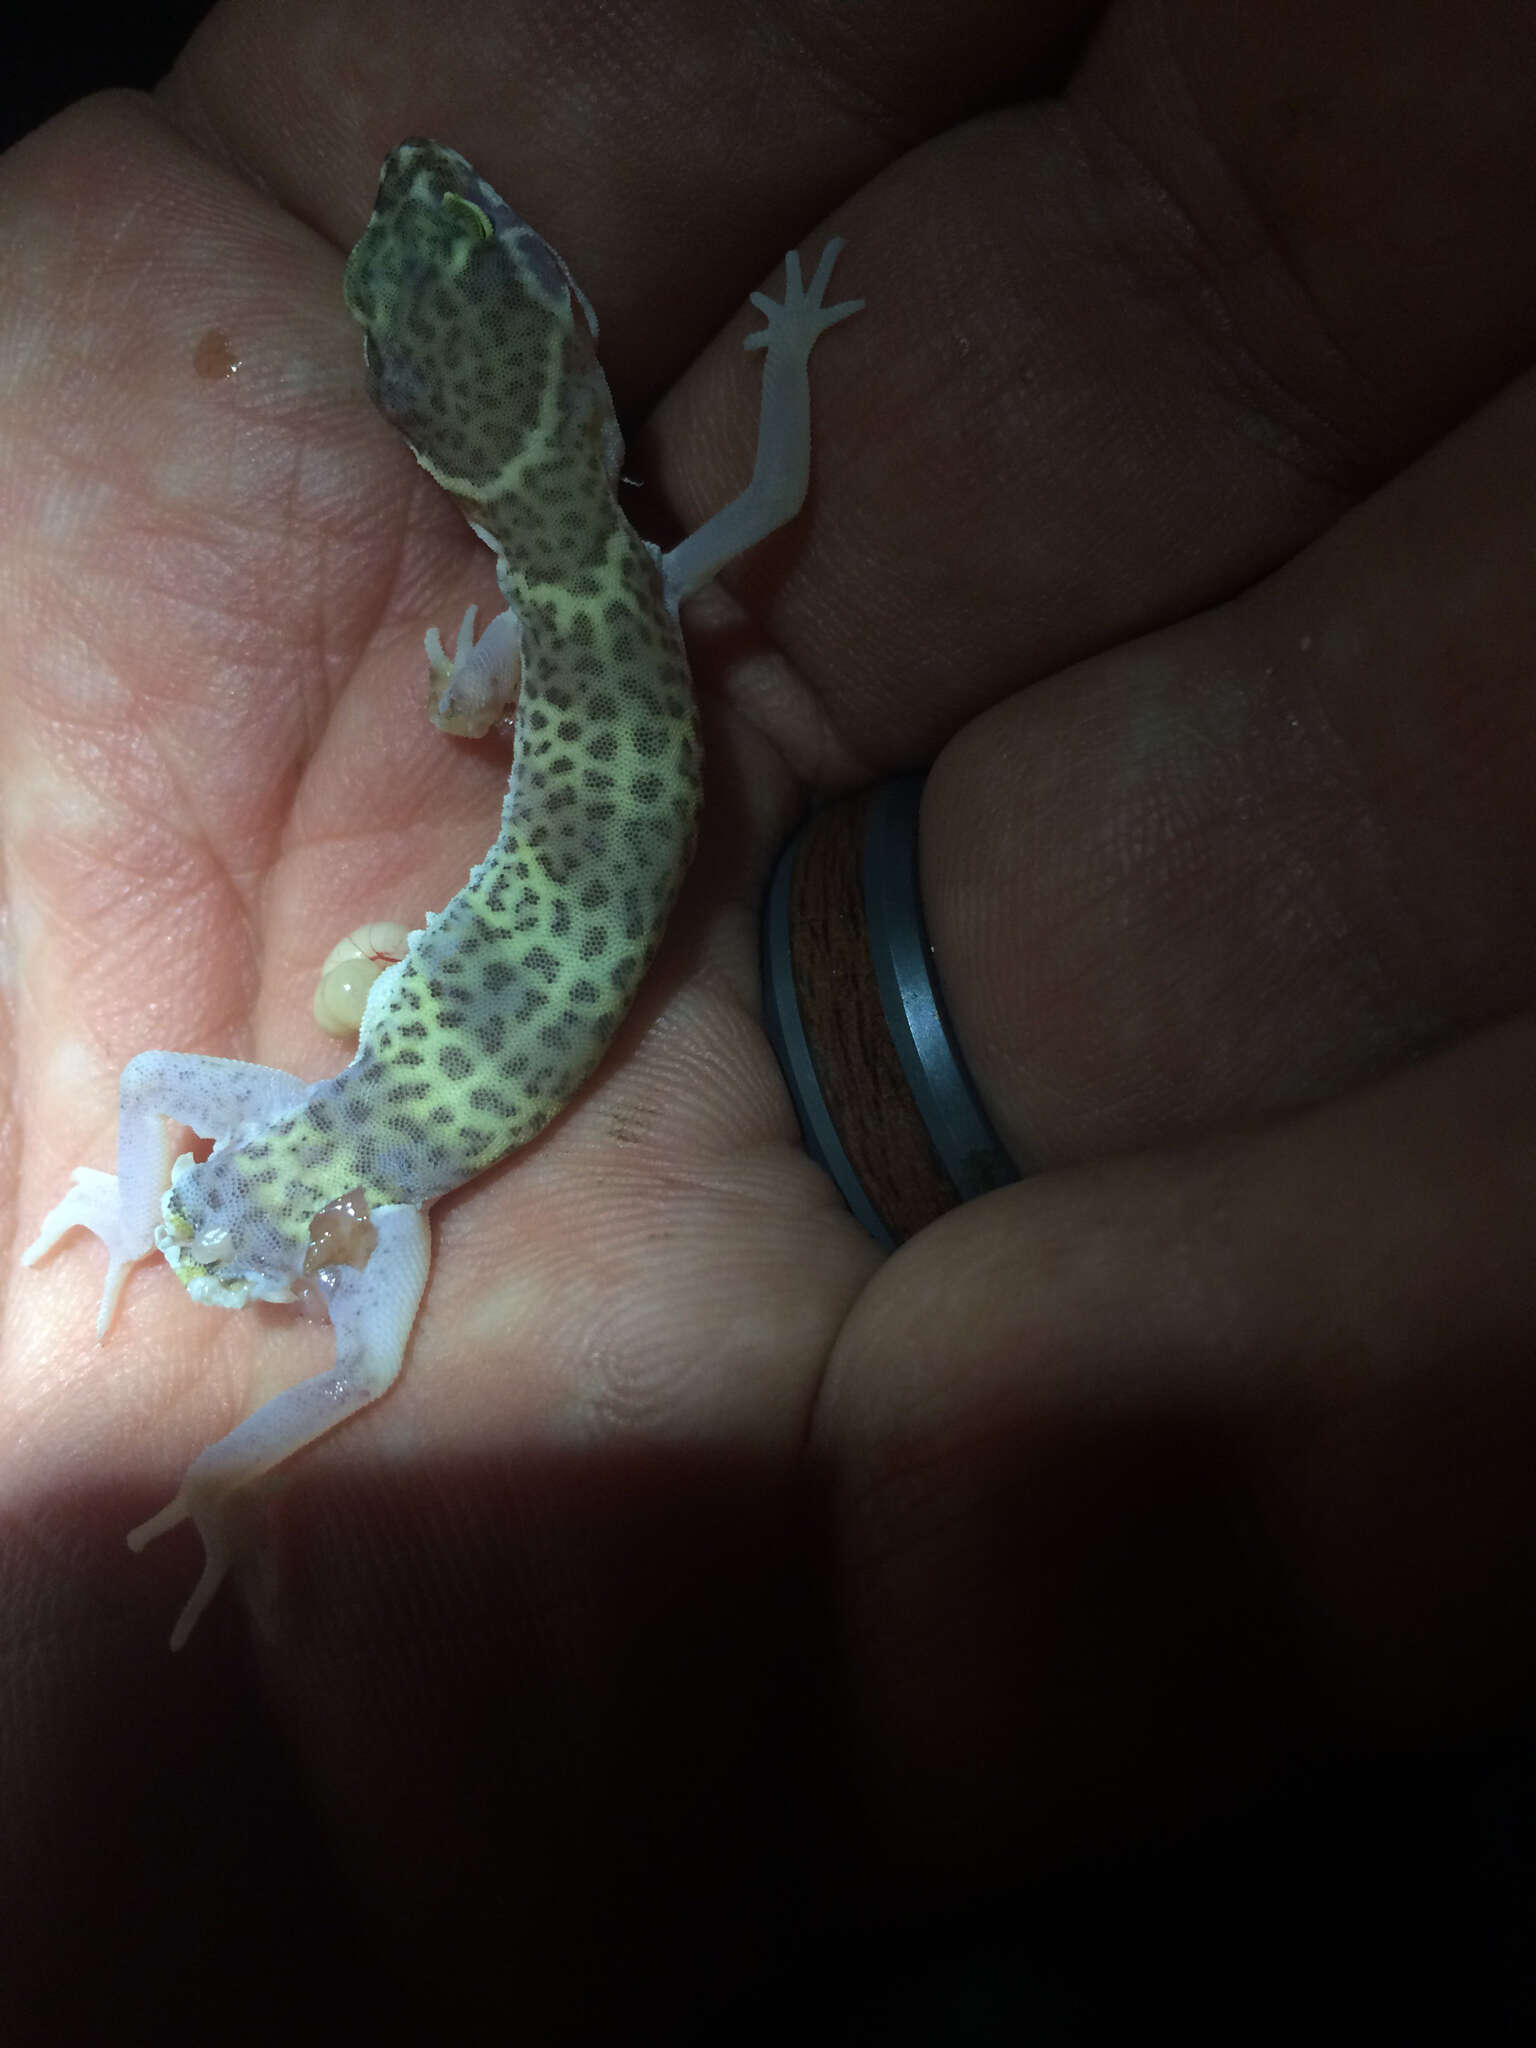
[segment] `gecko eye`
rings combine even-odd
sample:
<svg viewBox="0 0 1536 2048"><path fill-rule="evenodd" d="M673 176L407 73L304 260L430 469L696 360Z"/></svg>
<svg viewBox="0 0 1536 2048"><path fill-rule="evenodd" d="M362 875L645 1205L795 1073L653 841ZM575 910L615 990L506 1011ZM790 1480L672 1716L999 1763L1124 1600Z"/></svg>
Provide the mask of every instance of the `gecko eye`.
<svg viewBox="0 0 1536 2048"><path fill-rule="evenodd" d="M459 225L467 228L478 240L489 240L494 238L494 228L488 215L478 206L455 191L448 191L443 194L441 203L443 208Z"/></svg>

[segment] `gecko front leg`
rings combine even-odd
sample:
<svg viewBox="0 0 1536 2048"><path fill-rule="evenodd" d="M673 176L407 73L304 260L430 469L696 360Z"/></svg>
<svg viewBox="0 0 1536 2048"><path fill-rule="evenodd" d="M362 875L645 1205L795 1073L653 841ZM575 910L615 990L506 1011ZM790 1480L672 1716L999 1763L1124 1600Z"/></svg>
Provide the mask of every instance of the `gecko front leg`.
<svg viewBox="0 0 1536 2048"><path fill-rule="evenodd" d="M470 605L461 620L452 660L447 657L435 626L424 636L429 668L429 718L439 730L460 737L483 737L516 702L521 674L522 625L516 611L510 607L493 617L477 641L473 632L479 607Z"/></svg>
<svg viewBox="0 0 1536 2048"><path fill-rule="evenodd" d="M20 1258L24 1267L36 1263L67 1231L78 1226L93 1232L107 1247L109 1263L97 1325L98 1339L105 1339L114 1318L128 1269L154 1249L162 1197L170 1177L167 1122L189 1126L198 1136L223 1141L249 1125L270 1120L301 1103L309 1091L306 1082L282 1070L207 1056L151 1051L138 1055L124 1067L120 1080L116 1175L84 1166L74 1170L71 1188L44 1220L37 1237Z"/></svg>
<svg viewBox="0 0 1536 2048"><path fill-rule="evenodd" d="M226 1520L228 1497L383 1394L397 1377L427 1277L430 1259L430 1227L423 1209L387 1205L371 1212L377 1239L362 1268L336 1264L317 1275L336 1335L334 1367L283 1391L202 1452L189 1467L172 1502L128 1534L128 1546L135 1551L190 1518L202 1539L206 1556L202 1573L171 1634L170 1649L180 1649L226 1573L230 1549Z"/></svg>
<svg viewBox="0 0 1536 2048"><path fill-rule="evenodd" d="M809 478L810 422L809 357L821 333L863 309L862 299L826 306L822 303L843 240L835 238L826 244L809 285L803 285L798 253L792 250L785 256L785 296L782 303L759 291L751 294L751 304L765 316L767 324L745 338L744 349L765 351L756 452L752 476L746 490L660 559L664 591L671 610L708 583L724 565L794 517L804 502Z"/></svg>

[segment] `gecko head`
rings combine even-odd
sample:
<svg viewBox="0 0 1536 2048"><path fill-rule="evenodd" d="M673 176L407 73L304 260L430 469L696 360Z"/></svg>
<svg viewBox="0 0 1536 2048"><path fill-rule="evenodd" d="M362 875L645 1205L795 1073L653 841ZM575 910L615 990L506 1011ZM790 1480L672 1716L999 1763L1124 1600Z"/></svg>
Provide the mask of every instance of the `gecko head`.
<svg viewBox="0 0 1536 2048"><path fill-rule="evenodd" d="M370 396L436 476L463 501L501 478L541 440L551 457L568 461L589 447L602 458L610 454L618 431L595 351L596 317L559 255L456 152L430 140L401 143L384 162L372 217L347 261L343 286L346 303L362 328Z"/></svg>

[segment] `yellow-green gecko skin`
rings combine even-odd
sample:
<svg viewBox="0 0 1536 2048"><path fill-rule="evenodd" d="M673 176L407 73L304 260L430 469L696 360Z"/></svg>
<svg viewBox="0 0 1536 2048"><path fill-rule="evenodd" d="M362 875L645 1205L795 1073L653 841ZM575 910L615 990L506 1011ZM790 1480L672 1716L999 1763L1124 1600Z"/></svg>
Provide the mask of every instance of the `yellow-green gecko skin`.
<svg viewBox="0 0 1536 2048"><path fill-rule="evenodd" d="M732 557L795 514L805 494L809 443L808 356L819 335L861 303L821 304L840 243L829 243L808 289L789 255L784 304L753 294L769 324L746 343L766 351L757 461L748 490L665 557L635 535L614 497L623 444L595 350L596 317L560 258L453 150L411 140L386 159L372 216L345 267L344 297L362 329L369 394L494 552L506 609L476 641L468 612L451 662L428 633L434 721L451 732L485 732L516 695L514 763L496 842L459 892L372 986L352 1063L319 1084L268 1068L192 1054L142 1053L122 1073L117 1175L82 1167L23 1259L30 1264L77 1224L105 1241L110 1263L98 1328L106 1336L128 1267L157 1245L195 1300L233 1308L318 1291L336 1331L335 1367L280 1394L194 1460L173 1502L129 1536L134 1548L189 1518L205 1541L205 1569L171 1639L179 1648L227 1568L223 1507L229 1495L382 1393L397 1373L428 1272L427 1205L532 1138L565 1105L602 1056L654 953L691 855L700 798L700 747L677 607ZM165 1119L217 1140L207 1161L165 1163Z"/></svg>

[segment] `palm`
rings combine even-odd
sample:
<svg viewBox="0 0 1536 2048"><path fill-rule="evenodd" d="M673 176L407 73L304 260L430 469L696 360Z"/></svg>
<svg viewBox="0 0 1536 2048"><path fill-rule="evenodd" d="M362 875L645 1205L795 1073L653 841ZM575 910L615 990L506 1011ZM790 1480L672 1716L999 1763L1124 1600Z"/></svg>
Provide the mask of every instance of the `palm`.
<svg viewBox="0 0 1536 2048"><path fill-rule="evenodd" d="M1481 1039L1357 1102L1348 1089L1529 1000L1530 729L1511 648L1528 647L1530 426L1510 402L1492 427L1451 430L1519 361L1531 239L1509 196L1532 190L1518 9L1495 10L1457 73L1490 129L1388 122L1373 94L1437 52L1296 42L1288 87L1234 10L1175 10L1150 59L1116 8L1067 103L942 131L1041 52L976 8L978 81L961 81L934 9L885 7L869 90L926 143L859 194L889 152L797 76L771 86L772 137L731 127L735 48L683 7L636 11L661 77L670 34L715 67L718 94L637 135L625 95L594 115L579 44L485 84L514 20L486 9L482 45L440 49L431 10L400 11L389 79L359 86L326 177L274 139L335 133L299 46L217 22L171 93L313 224L192 155L144 111L87 107L10 161L8 219L25 223L6 527L14 542L4 766L13 926L12 1237L22 1244L75 1162L110 1163L114 1077L133 1051L168 1044L321 1073L344 1058L308 1014L320 958L354 924L440 906L490 839L506 761L431 731L420 700L420 631L491 595L489 562L367 406L338 277L382 148L426 119L401 80L435 78L431 117L564 251L597 304L620 407L669 391L643 453L648 494L694 524L742 481L756 367L710 335L778 254L849 193L844 287L870 306L815 357L816 450L808 521L735 581L747 625L694 624L710 760L704 850L637 1011L590 1088L538 1145L438 1206L433 1277L402 1382L377 1410L300 1460L260 1513L250 1589L266 1687L357 1883L452 1954L464 1895L511 1896L552 1988L581 1946L571 1898L685 1975L715 1938L752 1948L735 1824L797 1871L893 1841L919 1883L1004 1866L1084 1783L1184 1796L1177 1734L1206 1643L1268 1611L1309 1617L1281 1658L1301 1688L1401 1706L1405 1665L1373 1649L1406 1585L1476 1582L1516 1474L1491 1400L1451 1482L1434 1457L1435 1399L1397 1435L1384 1360L1410 1359L1433 1391L1474 1342L1499 1359L1527 1322L1518 1249L1525 1042ZM948 1220L883 1267L803 1156L756 1019L756 900L800 798L930 758L945 744L924 815L925 888L945 983L1001 1127L1056 1172ZM103 1702L149 1660L193 1569L179 1538L135 1562L117 1544L202 1443L324 1351L290 1313L195 1310L160 1268L135 1275L109 1352L91 1345L100 1256L74 1241L8 1290L6 1474L60 1669L87 1664ZM236 1603L227 1600L153 1703L174 1716L188 1661L213 1655L215 1728L239 1699ZM1495 1687L1510 1676L1497 1615L1453 1660ZM1187 1531L1250 1475L1277 1565L1242 1516ZM1444 1601L1421 1627L1408 1695L1433 1704ZM1451 1492L1405 1534L1391 1503L1423 1497L1418 1457ZM1250 1768L1274 1738L1263 1700L1233 1748ZM1157 125L1187 92L1205 124L1195 140ZM115 1771L105 1804L131 1836L135 1796ZM1446 217L1463 224L1454 252L1412 236ZM1154 1148L1231 1130L1225 1151ZM1445 434L1420 480L1392 473ZM1103 1816L1068 1813L1074 1847Z"/></svg>
<svg viewBox="0 0 1536 2048"><path fill-rule="evenodd" d="M331 939L375 914L414 925L453 893L494 832L506 754L444 739L425 722L420 629L493 592L488 559L360 399L356 332L340 308L335 254L251 204L240 265L213 248L167 292L123 298L103 279L77 333L83 364L121 347L137 367L127 384L87 368L57 384L58 433L37 435L37 474L76 436L76 465L56 497L70 537L36 572L39 615L86 622L79 635L18 648L28 714L13 731L13 806L36 821L18 851L40 924L27 952L19 1099L37 1191L61 1183L74 1158L111 1164L114 1074L137 1047L161 1042L320 1075L348 1057L312 1023L309 997ZM793 790L782 772L750 835L720 820L667 952L600 1079L544 1143L440 1209L441 1254L411 1373L372 1448L357 1430L335 1454L366 1459L391 1438L438 1457L568 1435L795 1446L835 1323L873 1257L800 1156L755 1014L750 904L770 833L792 815ZM49 1397L50 1430L93 1433L116 1465L127 1442L159 1474L224 1426L257 1381L290 1379L307 1349L290 1316L246 1314L235 1329L191 1311L170 1278L149 1261L135 1278L114 1347L145 1374L128 1398L132 1424L78 1381L88 1418ZM87 1356L101 1261L80 1238L50 1261L33 1342L51 1358ZM146 162L146 242L120 259L154 265L179 230ZM732 773L762 781L750 738L717 717L712 738ZM698 1077L727 1061L735 1084L699 1103ZM264 301L293 307L257 335L242 314ZM196 308L217 301L226 327L195 335ZM113 602L137 582L167 601Z"/></svg>
<svg viewBox="0 0 1536 2048"><path fill-rule="evenodd" d="M190 259L178 194L149 135L136 164L140 228L101 268L95 234L43 246L38 289L72 298L74 352L14 414L25 481L57 513L65 540L26 564L27 597L11 660L16 683L6 762L17 888L32 928L18 931L25 995L14 1016L15 1108L26 1167L12 1213L20 1243L78 1162L112 1162L116 1071L137 1048L165 1043L320 1075L346 1060L309 1013L316 971L332 939L375 914L412 923L451 896L492 835L508 762L495 748L446 740L426 724L420 632L492 592L489 560L362 399L358 336L338 296L341 253L257 201L226 194L236 237ZM800 1447L832 1331L874 1254L802 1158L755 1013L752 898L770 842L793 817L793 781L718 714L708 734L722 771L756 783L750 832L716 819L669 944L602 1074L542 1143L438 1208L433 1283L402 1384L370 1423L322 1446L256 1512L293 1528L371 1467L409 1453L409 1497L354 1504L343 1519L361 1534L423 1510L434 1525L406 1568L430 1589L505 1516L482 1483L498 1465L515 1498L548 1459L576 1446L580 1496L559 1511L592 1522L607 1459L636 1449L664 1472L714 1454L783 1466ZM60 1465L75 1474L83 1554L49 1590L88 1636L125 1602L152 1657L195 1566L185 1536L132 1560L122 1534L194 1451L279 1385L323 1363L326 1334L281 1311L219 1316L192 1307L157 1260L135 1271L108 1352L93 1344L101 1250L75 1236L12 1294L9 1444L25 1462L7 1484L43 1493ZM273 1582L288 1544L255 1529L257 1626L341 1643L340 1611L325 1593ZM89 188L110 121L79 121L70 172ZM173 288L127 291L126 278L174 262ZM45 142L33 175L43 184L58 173Z"/></svg>

